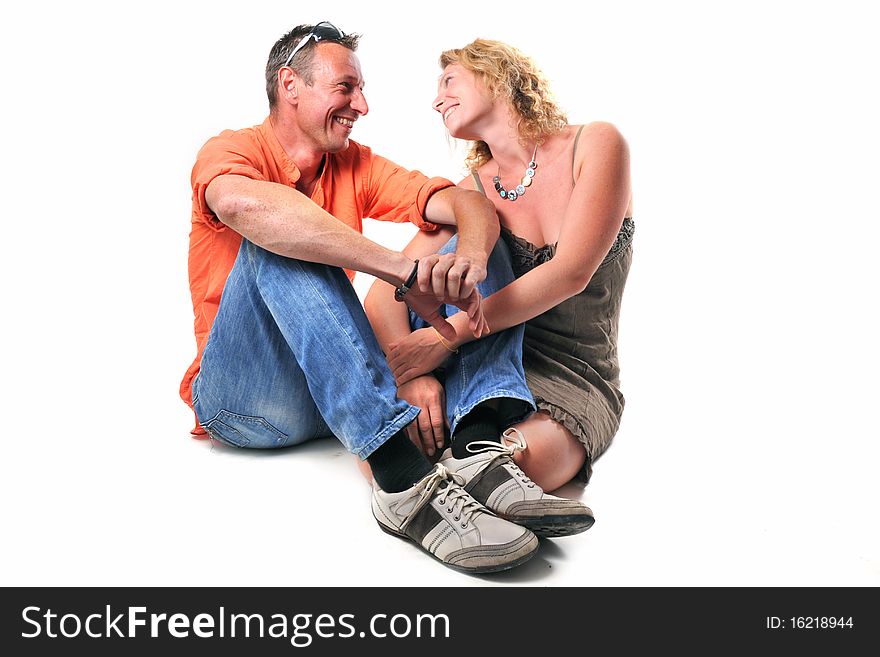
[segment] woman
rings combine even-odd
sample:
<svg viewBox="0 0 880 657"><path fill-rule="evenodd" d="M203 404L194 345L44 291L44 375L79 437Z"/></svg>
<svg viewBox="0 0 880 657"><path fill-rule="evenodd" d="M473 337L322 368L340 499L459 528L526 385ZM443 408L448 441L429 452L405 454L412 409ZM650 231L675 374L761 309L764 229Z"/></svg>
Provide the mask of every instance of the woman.
<svg viewBox="0 0 880 657"><path fill-rule="evenodd" d="M516 280L484 300L485 319L492 334L524 322L523 365L539 411L503 433L517 465L543 490L555 490L579 474L588 481L593 463L608 447L619 425L624 399L618 388L617 332L621 297L632 258L633 225L628 148L621 134L611 124L598 122L582 126L570 125L551 97L546 80L530 59L504 43L479 39L463 48L446 51L439 57L443 72L434 106L452 137L472 141L466 163L472 174L459 184L485 193L495 204L502 226L502 238L510 250ZM463 312L451 318L458 337L449 343L430 328L410 332L396 316L404 310L390 298L386 283L378 283L369 293L365 306L400 387L399 395L422 409L436 427L443 413L442 388L432 374L457 349L474 338ZM449 237L448 231L430 234L421 232L405 250L411 258L436 253ZM434 430L418 436L429 454L444 444L443 434Z"/></svg>

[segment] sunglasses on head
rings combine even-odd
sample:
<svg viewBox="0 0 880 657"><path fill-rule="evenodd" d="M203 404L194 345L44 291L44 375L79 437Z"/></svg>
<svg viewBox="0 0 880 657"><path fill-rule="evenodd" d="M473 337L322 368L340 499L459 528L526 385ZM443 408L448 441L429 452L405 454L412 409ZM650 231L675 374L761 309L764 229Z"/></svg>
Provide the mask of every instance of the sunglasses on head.
<svg viewBox="0 0 880 657"><path fill-rule="evenodd" d="M313 38L316 43L324 40L331 40L335 41L343 39L345 35L342 31L331 23L326 21L322 21L314 26L297 44L291 52L284 64L285 67L289 65L295 55Z"/></svg>

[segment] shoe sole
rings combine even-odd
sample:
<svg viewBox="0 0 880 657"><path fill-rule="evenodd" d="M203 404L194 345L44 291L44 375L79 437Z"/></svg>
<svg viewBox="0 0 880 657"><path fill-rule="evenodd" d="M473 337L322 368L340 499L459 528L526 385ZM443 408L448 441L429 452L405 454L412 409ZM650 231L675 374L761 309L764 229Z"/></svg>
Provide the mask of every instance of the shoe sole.
<svg viewBox="0 0 880 657"><path fill-rule="evenodd" d="M578 515L558 516L549 516L533 518L525 518L519 519L498 514L504 519L519 525L528 529L541 538L549 538L569 536L584 532L594 525L595 519L591 516Z"/></svg>
<svg viewBox="0 0 880 657"><path fill-rule="evenodd" d="M500 572L517 567L527 562L537 553L539 546L536 541L535 548L530 552L512 562L498 565L469 568L446 562L439 558L434 554L426 550L407 534L396 531L377 520L376 522L383 531L388 534L404 540L414 545L443 565L460 572L468 574L482 574Z"/></svg>

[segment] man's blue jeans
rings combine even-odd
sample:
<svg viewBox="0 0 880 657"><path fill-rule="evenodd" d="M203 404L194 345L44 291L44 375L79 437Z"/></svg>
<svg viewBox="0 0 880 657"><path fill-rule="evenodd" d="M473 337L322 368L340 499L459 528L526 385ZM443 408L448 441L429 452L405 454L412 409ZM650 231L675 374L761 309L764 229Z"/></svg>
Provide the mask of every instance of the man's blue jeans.
<svg viewBox="0 0 880 657"><path fill-rule="evenodd" d="M212 438L238 447L275 448L302 443L317 437L335 435L349 451L363 459L416 418L419 409L398 398L392 374L351 283L342 269L279 256L244 240L228 279L192 390L194 408L201 424ZM535 409L533 399L527 386L521 361L523 325L465 345L448 360L446 387L448 416L453 426L480 402L499 397L517 400L519 417ZM499 240L489 262L489 276L478 288L486 296L513 280L507 247ZM454 250L455 237L443 250ZM425 325L418 319L414 327Z"/></svg>

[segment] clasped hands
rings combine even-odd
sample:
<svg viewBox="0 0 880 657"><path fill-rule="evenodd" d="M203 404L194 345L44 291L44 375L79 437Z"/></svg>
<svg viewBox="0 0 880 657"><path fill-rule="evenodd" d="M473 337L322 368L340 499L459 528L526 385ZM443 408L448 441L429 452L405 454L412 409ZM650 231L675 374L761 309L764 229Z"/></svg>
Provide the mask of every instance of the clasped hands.
<svg viewBox="0 0 880 657"><path fill-rule="evenodd" d="M447 304L456 306L468 315L468 327L477 339L489 331L482 311L482 297L476 286L486 278L487 273L485 263L481 263L469 256L456 253L446 254L433 254L419 259L417 282L403 298L407 305L435 329L445 340L454 341L457 337L455 329L440 313L440 307Z"/></svg>

